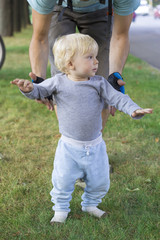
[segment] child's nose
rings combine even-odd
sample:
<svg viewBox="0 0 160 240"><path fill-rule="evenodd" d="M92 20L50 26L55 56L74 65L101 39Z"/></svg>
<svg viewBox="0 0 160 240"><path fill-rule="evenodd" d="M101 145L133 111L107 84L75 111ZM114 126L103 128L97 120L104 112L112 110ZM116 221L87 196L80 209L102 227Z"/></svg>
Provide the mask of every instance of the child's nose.
<svg viewBox="0 0 160 240"><path fill-rule="evenodd" d="M96 57L94 63L95 61L95 65L96 64L100 63L99 62Z"/></svg>

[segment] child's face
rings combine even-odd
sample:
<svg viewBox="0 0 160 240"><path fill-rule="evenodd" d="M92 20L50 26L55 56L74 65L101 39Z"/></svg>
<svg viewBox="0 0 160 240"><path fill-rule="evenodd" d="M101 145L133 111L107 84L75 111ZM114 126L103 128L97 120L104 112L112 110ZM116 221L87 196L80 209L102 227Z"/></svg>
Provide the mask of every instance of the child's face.
<svg viewBox="0 0 160 240"><path fill-rule="evenodd" d="M97 52L91 51L84 55L77 54L73 59L72 63L74 67L74 75L80 78L87 78L95 75L98 69L98 61L96 57L97 57Z"/></svg>

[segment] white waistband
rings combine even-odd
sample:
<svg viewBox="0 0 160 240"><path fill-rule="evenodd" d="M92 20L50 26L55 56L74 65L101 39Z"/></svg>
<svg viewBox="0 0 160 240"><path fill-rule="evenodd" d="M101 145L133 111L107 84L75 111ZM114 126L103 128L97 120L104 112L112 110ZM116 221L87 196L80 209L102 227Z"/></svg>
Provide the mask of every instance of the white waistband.
<svg viewBox="0 0 160 240"><path fill-rule="evenodd" d="M99 137L93 140L89 141L81 141L70 138L67 137L63 135L61 136L61 140L67 143L69 143L73 145L80 146L94 146L102 142L103 138L102 140L102 133Z"/></svg>

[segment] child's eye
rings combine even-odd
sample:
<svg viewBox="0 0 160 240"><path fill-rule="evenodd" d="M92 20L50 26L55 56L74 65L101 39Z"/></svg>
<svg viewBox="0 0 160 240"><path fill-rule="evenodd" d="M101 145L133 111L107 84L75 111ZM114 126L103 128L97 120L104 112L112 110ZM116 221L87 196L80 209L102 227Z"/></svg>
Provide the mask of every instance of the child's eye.
<svg viewBox="0 0 160 240"><path fill-rule="evenodd" d="M91 59L94 57L92 56L87 57L90 59Z"/></svg>

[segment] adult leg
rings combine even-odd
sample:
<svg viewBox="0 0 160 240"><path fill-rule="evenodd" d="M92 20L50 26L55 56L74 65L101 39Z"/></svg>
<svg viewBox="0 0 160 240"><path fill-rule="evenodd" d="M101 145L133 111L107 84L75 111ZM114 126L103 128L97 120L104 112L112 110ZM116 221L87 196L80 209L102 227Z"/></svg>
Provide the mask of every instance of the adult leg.
<svg viewBox="0 0 160 240"><path fill-rule="evenodd" d="M54 60L53 51L52 51L55 40L59 37L68 34L75 33L76 29L76 24L73 20L67 13L67 8L64 12L62 16L61 15L63 8L60 6L55 6L52 17L51 22L49 33L49 59L51 66L51 75L53 76L57 73L59 72L54 63Z"/></svg>

